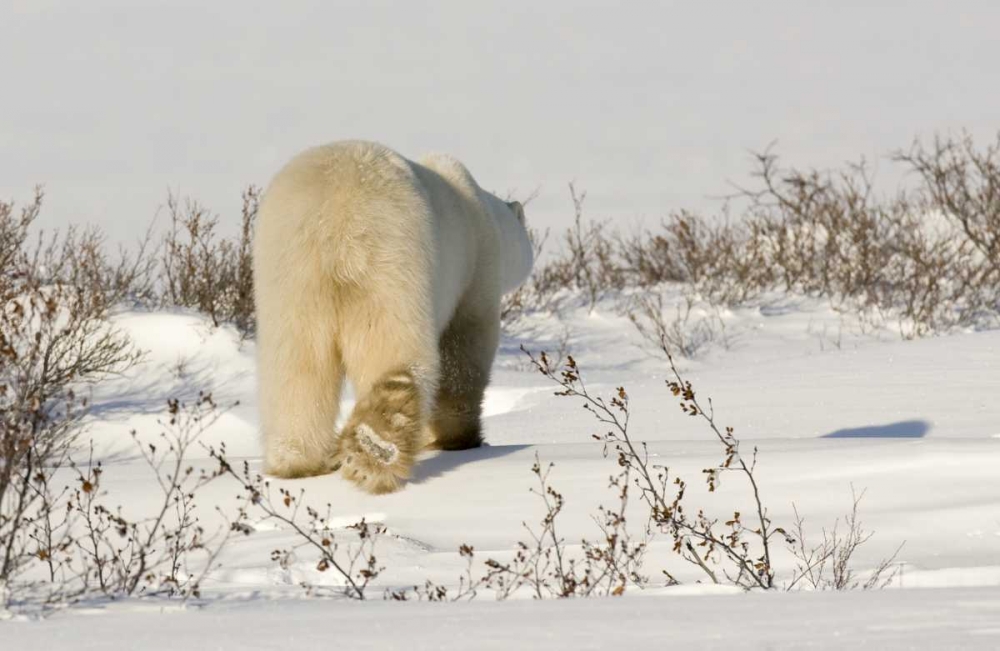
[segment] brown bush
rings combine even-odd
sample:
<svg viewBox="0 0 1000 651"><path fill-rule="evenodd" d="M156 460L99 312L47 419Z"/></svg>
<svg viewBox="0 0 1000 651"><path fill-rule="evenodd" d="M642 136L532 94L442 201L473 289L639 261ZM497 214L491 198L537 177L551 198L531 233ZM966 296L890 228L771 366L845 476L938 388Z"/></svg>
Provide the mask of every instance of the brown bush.
<svg viewBox="0 0 1000 651"><path fill-rule="evenodd" d="M244 192L240 234L235 240L220 238L217 233L218 219L195 201L181 201L171 194L167 201L172 225L164 240L161 260L162 284L162 305L194 308L209 316L216 327L224 323L232 323L244 338L253 335L256 326L253 292L252 253L252 238L260 196L259 188L251 186Z"/></svg>
<svg viewBox="0 0 1000 651"><path fill-rule="evenodd" d="M599 221L584 221L583 210L586 193L577 191L574 185L570 184L569 189L574 211L574 222L563 234L562 247L557 255L543 263L541 259L542 247L549 233L539 238L537 232L531 232L536 254L535 270L527 283L513 294L523 307L518 311L506 311L504 322L510 322L514 316L520 316L526 309L553 311L562 304L558 297L562 290L576 290L582 293L589 309L593 310L599 300L610 291L624 288L626 280L617 261L614 242L611 238L608 222Z"/></svg>
<svg viewBox="0 0 1000 651"><path fill-rule="evenodd" d="M934 214L947 214L947 200L922 188L884 200L877 200L865 165L854 165L833 175L780 169L774 156L766 152L757 157L761 189L742 193L752 201L746 246L767 252L764 259L778 275L777 281L783 289L829 297L849 307L872 307L897 313L904 336L921 335L955 326L979 324L985 313L997 314L998 279L990 272L988 257L976 256L976 240L953 229L942 232L933 225Z"/></svg>
<svg viewBox="0 0 1000 651"><path fill-rule="evenodd" d="M894 159L908 166L921 179L917 188L885 198L878 196L865 163L829 172L784 168L770 150L756 155L752 175L756 183L729 198L745 208L734 218L727 209L716 219L688 211L675 212L656 228L624 235L611 229L607 221L586 222L583 217L584 194L570 186L575 224L565 232L560 249L534 272L528 285L518 294L518 310L506 310L505 317L524 315L536 305L548 306L558 295L560 304L567 299L565 288L580 293L591 310L601 298L617 290L654 290L663 283L683 283L687 294L717 305L739 305L759 298L765 291L778 290L827 297L845 311L875 312L895 318L904 337L920 336L955 327L994 325L1000 320L1000 139L978 150L967 135L960 139L936 139L928 149L917 141L909 151L895 154ZM619 302L618 311L634 313L633 301Z"/></svg>
<svg viewBox="0 0 1000 651"><path fill-rule="evenodd" d="M95 230L81 236L74 231L29 245L28 231L41 210L41 191L18 215L11 203L0 202L0 551L0 606L8 599L10 587L37 553L32 547L42 538L54 549L67 542L51 529L52 499L50 484L53 472L65 464L86 403L75 395L81 388L108 375L123 372L139 358L127 339L106 320L112 306L140 286L143 266L129 258L112 265L100 251L100 235ZM47 523L39 529L39 517Z"/></svg>
<svg viewBox="0 0 1000 651"><path fill-rule="evenodd" d="M909 166L911 171L919 175L923 183L918 194L919 205L926 212L937 211L965 238L958 238L962 245L961 260L953 291L969 302L972 308L985 311L994 317L1000 310L1000 132L995 139L984 148L978 150L968 133L957 139L936 138L929 149L917 140L908 152L897 152L894 159ZM970 249L974 249L976 255L971 255Z"/></svg>
<svg viewBox="0 0 1000 651"><path fill-rule="evenodd" d="M665 281L683 281L697 294L715 304L738 305L775 289L830 298L845 311L873 310L896 317L903 337L920 336L950 328L995 324L1000 316L1000 168L1000 145L994 144L980 152L967 137L961 140L937 140L930 151L918 144L896 158L918 173L923 185L886 199L877 197L870 174L863 163L830 173L782 168L770 151L755 156L757 187L742 190L735 196L748 204L741 221L711 220L685 211L663 222L659 231L622 241L619 258L634 286L649 287Z"/></svg>
<svg viewBox="0 0 1000 651"><path fill-rule="evenodd" d="M558 290L549 284L549 278L543 278L544 274L535 271L527 281L513 291L506 294L501 298L500 320L503 326L509 328L519 321L526 313L557 312L559 308L559 302L555 295ZM536 229L529 227L528 232L537 268L549 235L549 231L540 232Z"/></svg>

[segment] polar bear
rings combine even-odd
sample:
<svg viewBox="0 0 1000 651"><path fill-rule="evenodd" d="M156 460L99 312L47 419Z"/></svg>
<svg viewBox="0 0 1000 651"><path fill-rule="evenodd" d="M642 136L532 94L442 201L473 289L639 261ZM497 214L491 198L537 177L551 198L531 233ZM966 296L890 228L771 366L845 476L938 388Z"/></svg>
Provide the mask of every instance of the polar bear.
<svg viewBox="0 0 1000 651"><path fill-rule="evenodd" d="M293 158L271 181L260 204L253 253L256 309L259 400L266 473L281 477L303 477L337 470L369 493L385 493L398 489L410 473L418 452L425 447L456 451L481 444L481 405L499 339L501 295L523 283L531 272L533 254L521 204L506 202L481 189L462 163L446 155L431 155L414 162L379 144L349 140L312 148ZM335 430L345 375L355 388L357 403L339 436Z"/></svg>

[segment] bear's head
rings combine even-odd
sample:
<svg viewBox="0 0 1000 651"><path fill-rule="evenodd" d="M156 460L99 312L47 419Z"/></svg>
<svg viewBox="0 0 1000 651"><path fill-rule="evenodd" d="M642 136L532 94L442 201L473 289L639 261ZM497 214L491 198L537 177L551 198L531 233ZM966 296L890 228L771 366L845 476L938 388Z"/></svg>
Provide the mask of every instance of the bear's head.
<svg viewBox="0 0 1000 651"><path fill-rule="evenodd" d="M518 201L514 201L506 202L508 207L514 214L518 220L522 225L525 225L526 221L523 205Z"/></svg>
<svg viewBox="0 0 1000 651"><path fill-rule="evenodd" d="M504 250L503 255L504 268L502 282L505 293L513 290L527 280L531 273L534 260L534 252L530 236L527 229L524 208L519 201L502 202L506 210L500 209L503 214L499 215L499 220L503 237Z"/></svg>

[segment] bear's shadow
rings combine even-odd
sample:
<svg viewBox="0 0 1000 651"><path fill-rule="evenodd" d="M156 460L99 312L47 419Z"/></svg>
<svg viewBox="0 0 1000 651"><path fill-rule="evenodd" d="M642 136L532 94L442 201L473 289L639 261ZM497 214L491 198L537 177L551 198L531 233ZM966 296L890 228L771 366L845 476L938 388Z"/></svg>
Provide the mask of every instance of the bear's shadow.
<svg viewBox="0 0 1000 651"><path fill-rule="evenodd" d="M410 482L418 484L440 477L464 465L503 457L531 447L527 445L485 445L481 447L459 451L441 451L430 457L420 459L415 466Z"/></svg>

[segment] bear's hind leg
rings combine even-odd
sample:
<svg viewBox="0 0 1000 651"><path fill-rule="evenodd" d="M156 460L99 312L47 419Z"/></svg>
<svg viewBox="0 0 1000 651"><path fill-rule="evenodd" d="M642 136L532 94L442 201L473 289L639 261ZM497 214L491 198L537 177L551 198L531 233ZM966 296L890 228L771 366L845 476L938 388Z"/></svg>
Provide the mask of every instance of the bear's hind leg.
<svg viewBox="0 0 1000 651"><path fill-rule="evenodd" d="M430 423L433 440L432 446L444 450L459 450L479 447L482 443L481 413L485 390L489 382L491 368L499 338L499 316L494 314L481 318L475 318L459 313L453 320L440 338L440 378Z"/></svg>
<svg viewBox="0 0 1000 651"><path fill-rule="evenodd" d="M417 454L425 445L424 435L430 404L437 384L438 358L433 328L422 305L420 291L388 295L376 291L354 302L343 328L342 346L348 375L354 386L358 400L338 439L334 460L343 476L367 492L379 494L396 491L409 476ZM385 286L394 287L401 283L386 281Z"/></svg>
<svg viewBox="0 0 1000 651"><path fill-rule="evenodd" d="M284 478L296 478L328 473L334 468L329 459L334 446L341 388L344 372L339 355L320 327L320 333L314 336L305 331L259 334L260 370L258 376L265 454L265 473Z"/></svg>
<svg viewBox="0 0 1000 651"><path fill-rule="evenodd" d="M417 454L421 448L422 408L419 384L413 372L406 368L400 368L381 377L357 403L339 439L335 461L344 477L370 493L380 494L396 491L409 476Z"/></svg>

